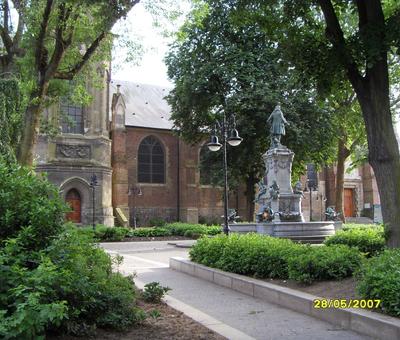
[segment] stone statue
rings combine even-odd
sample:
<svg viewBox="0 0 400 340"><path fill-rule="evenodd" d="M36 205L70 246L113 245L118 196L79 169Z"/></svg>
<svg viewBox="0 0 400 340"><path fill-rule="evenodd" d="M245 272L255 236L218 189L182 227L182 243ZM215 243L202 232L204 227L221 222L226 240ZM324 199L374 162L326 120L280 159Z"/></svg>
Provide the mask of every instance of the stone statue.
<svg viewBox="0 0 400 340"><path fill-rule="evenodd" d="M294 194L301 194L303 198L304 196L301 182L299 181L297 181L293 189Z"/></svg>
<svg viewBox="0 0 400 340"><path fill-rule="evenodd" d="M281 145L280 142L282 134L283 135L285 135L285 124L289 124L288 123L284 117L280 107L280 104L278 104L273 111L267 121L267 123L271 123L270 131L271 137L271 146L273 147L277 147Z"/></svg>
<svg viewBox="0 0 400 340"><path fill-rule="evenodd" d="M279 195L279 190L280 190L278 185L276 181L274 180L272 185L269 188L269 199L272 200L277 200Z"/></svg>
<svg viewBox="0 0 400 340"><path fill-rule="evenodd" d="M260 180L257 185L258 185L258 194L256 200L255 198L255 202L260 202L262 198L264 198L267 192L267 187L262 180Z"/></svg>
<svg viewBox="0 0 400 340"><path fill-rule="evenodd" d="M326 210L325 214L326 216L326 220L329 221L335 221L339 220L340 213L337 213L332 206L329 206Z"/></svg>

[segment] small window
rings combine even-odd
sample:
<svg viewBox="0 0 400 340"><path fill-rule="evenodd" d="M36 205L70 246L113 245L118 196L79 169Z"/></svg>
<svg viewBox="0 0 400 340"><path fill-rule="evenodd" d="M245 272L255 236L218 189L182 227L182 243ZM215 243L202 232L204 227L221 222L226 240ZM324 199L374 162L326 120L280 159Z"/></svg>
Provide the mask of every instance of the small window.
<svg viewBox="0 0 400 340"><path fill-rule="evenodd" d="M163 148L161 144L155 137L149 136L144 139L141 143L139 147L138 154L138 182L143 183L165 183L165 159L164 152Z"/></svg>

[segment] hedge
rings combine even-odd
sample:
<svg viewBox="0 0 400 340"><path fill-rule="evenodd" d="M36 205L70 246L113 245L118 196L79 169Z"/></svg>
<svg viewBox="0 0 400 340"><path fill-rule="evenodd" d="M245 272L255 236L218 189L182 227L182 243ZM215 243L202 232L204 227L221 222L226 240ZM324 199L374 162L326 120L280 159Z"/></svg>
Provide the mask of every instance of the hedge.
<svg viewBox="0 0 400 340"><path fill-rule="evenodd" d="M367 227L355 227L349 228L342 230L337 231L336 234L326 239L324 243L327 245L339 244L343 244L352 247L357 247L360 252L364 253L368 256L373 256L384 250L385 248L384 228L381 226L369 226Z"/></svg>
<svg viewBox="0 0 400 340"><path fill-rule="evenodd" d="M357 289L362 298L367 299L377 299L381 300L380 308L386 313L400 318L400 249L396 249L394 250L386 250L381 254L368 260L362 267L359 273L359 281Z"/></svg>
<svg viewBox="0 0 400 340"><path fill-rule="evenodd" d="M362 258L358 250L344 245L315 247L307 245L298 244L286 239L280 239L262 235L252 234L241 235L233 234L228 237L223 235L212 238L202 238L190 249L190 256L191 260L208 266L235 273L263 278L291 279L302 282L309 283L315 280L340 279L351 275L360 267Z"/></svg>

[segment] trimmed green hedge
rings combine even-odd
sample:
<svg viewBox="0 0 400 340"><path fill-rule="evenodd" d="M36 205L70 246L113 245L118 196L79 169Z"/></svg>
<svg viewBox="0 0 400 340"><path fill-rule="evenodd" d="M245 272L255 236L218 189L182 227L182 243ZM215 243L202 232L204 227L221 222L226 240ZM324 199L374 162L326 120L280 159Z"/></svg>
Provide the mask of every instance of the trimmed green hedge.
<svg viewBox="0 0 400 340"><path fill-rule="evenodd" d="M191 260L208 266L235 273L263 278L270 278L291 279L302 282L310 283L315 280L340 279L352 275L354 271L360 267L362 257L357 250L344 245L315 247L295 243L289 240L254 234L239 235L233 234L228 237L223 235L212 238L202 238L190 249L190 256Z"/></svg>
<svg viewBox="0 0 400 340"><path fill-rule="evenodd" d="M357 227L346 228L346 229L337 231L336 234L326 239L324 243L327 245L340 244L347 245L351 247L357 247L360 252L364 253L368 256L373 256L383 251L385 248L384 227L380 226L373 226L369 226Z"/></svg>
<svg viewBox="0 0 400 340"><path fill-rule="evenodd" d="M176 236L180 236L197 237L203 235L215 235L220 234L222 230L221 226L208 226L200 224L193 224L187 223L178 222L174 223L165 224L164 228L170 231L172 235Z"/></svg>
<svg viewBox="0 0 400 340"><path fill-rule="evenodd" d="M395 316L400 317L400 249L396 249L394 250L386 250L381 254L368 260L362 267L359 274L359 282L357 288L360 295L366 299L377 299L381 300L380 308L386 313Z"/></svg>
<svg viewBox="0 0 400 340"><path fill-rule="evenodd" d="M134 229L130 229L122 227L109 227L102 225L96 225L95 232L91 226L77 227L79 233L87 235L94 238L96 240L101 242L114 241L121 241L127 237L152 237L175 236L182 236L190 238L197 238L203 235L216 235L222 232L222 228L219 226L209 226L198 224L193 224L176 222L168 224L163 227L145 227Z"/></svg>
<svg viewBox="0 0 400 340"><path fill-rule="evenodd" d="M289 274L289 279L305 283L310 283L319 280L332 280L340 279L351 276L360 266L362 258L362 255L356 249L343 245L331 245L333 246L308 247L307 251L295 257L291 257L288 262Z"/></svg>

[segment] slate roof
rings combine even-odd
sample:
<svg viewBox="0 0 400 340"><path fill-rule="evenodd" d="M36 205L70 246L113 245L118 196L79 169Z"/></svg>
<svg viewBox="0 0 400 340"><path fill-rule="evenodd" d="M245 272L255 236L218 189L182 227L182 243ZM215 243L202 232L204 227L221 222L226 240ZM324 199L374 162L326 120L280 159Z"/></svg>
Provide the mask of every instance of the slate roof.
<svg viewBox="0 0 400 340"><path fill-rule="evenodd" d="M152 128L172 130L173 124L170 120L171 115L171 111L170 107L164 98L169 93L171 89L165 87L118 80L112 80L111 83L110 96L117 91L117 85L121 85L120 90L123 96L126 105L125 118L125 125L130 126Z"/></svg>

